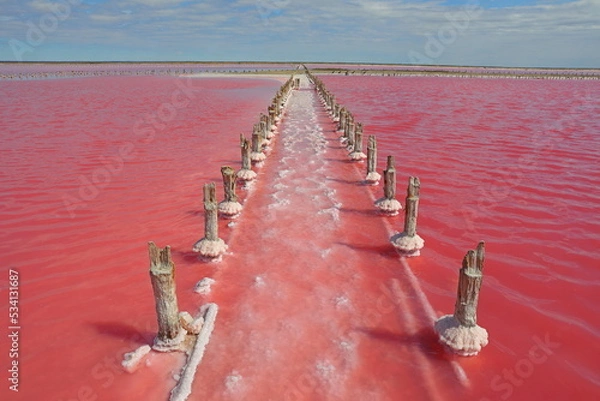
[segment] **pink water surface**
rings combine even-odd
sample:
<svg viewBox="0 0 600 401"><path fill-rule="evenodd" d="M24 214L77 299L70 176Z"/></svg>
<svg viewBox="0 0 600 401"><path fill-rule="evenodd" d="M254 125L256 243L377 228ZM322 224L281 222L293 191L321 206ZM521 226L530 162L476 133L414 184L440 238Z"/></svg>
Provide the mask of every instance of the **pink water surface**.
<svg viewBox="0 0 600 401"><path fill-rule="evenodd" d="M97 399L102 400L137 399L130 394L143 396L144 392L164 394L172 388L172 365L154 365L151 380L144 382L142 389L127 389L131 382L120 366L123 353L152 341L156 327L148 278L147 241L154 240L161 246L171 244L176 262L182 267L196 259L190 248L203 232L201 190L203 182L220 179L219 166L239 162L239 133L249 131L282 82L271 79L229 79L123 78L115 77L13 82L0 82L2 167L0 178L1 246L5 261L2 268L2 315L7 317L7 295L8 267L20 271L20 342L21 390L17 395L7 390L8 345L6 334L2 334L2 399L47 400ZM182 308L190 308L190 298L181 300ZM188 281L199 280L189 269ZM172 356L181 363L183 356Z"/></svg>
<svg viewBox="0 0 600 401"><path fill-rule="evenodd" d="M394 78L368 77L354 78L322 76L324 83L365 125L365 134L377 134L381 167L387 154L395 154L400 186L404 187L408 175L416 175L422 180L419 231L427 243L422 256L410 262L434 308L441 313L453 312L457 271L466 249L472 249L479 240L487 240L487 263L479 310L479 323L489 331L491 343L479 356L462 362L478 394L489 399L597 399L600 395L600 376L598 363L600 327L598 303L600 222L596 209L600 201L600 119L600 84L596 82L436 78ZM530 363L528 351L546 336L556 347L543 363Z"/></svg>
<svg viewBox="0 0 600 401"><path fill-rule="evenodd" d="M149 365L130 375L119 366L123 353L152 341L156 331L153 298L148 278L147 241L171 245L176 266L180 309L194 311L207 300L220 304L216 328L194 387L196 399L352 399L413 399L468 400L593 399L600 397L598 304L600 224L595 210L600 200L599 84L594 82L323 76L323 81L379 141L380 170L387 154L396 155L400 201L408 175L418 175L422 182L419 233L427 241L421 257L408 261L428 301L439 315L452 312L458 270L464 253L482 239L487 241L487 261L478 322L490 332L490 344L475 358L454 358L436 343L418 293L388 241L384 223L400 230L401 217L383 219L372 211L371 201L382 189L360 186L362 166L348 163L331 124L321 110L309 126L284 117L280 130L322 128L326 152L320 177L293 157L310 153L314 144L299 145L298 154L289 153L283 132L261 172L254 192L241 192L249 207L230 229L221 221L221 233L233 251L219 264L200 263L190 246L202 236L201 184L220 180L219 167L227 163L239 168L238 133L248 133L282 82L268 79L91 78L0 83L2 171L0 177L1 252L5 255L1 283L6 288L8 268L19 270L21 279L21 390L17 397L3 385L0 394L22 400L166 400L184 358L182 354L152 355ZM302 207L271 216L273 196L286 181L296 184L283 200L295 201L317 194L323 177L339 202L339 224L327 232L303 220ZM354 351L343 357L327 354L327 335L347 334ZM311 274L321 258L330 260L331 270L320 271L318 284L290 274L299 266ZM328 389L308 369L316 361L324 376L334 368L345 379ZM383 283L393 289L400 306L376 314ZM191 293L192 286L205 275L218 279L212 295L203 298ZM257 276L282 300L275 304L256 291ZM269 340L275 351L288 348L284 362L260 364L275 357L260 341ZM547 357L532 362L529 352L540 341L549 342ZM320 322L337 323L326 331L319 332ZM304 243L311 248L304 259L300 249ZM286 330L297 336L274 338ZM347 300L358 313L345 309ZM9 349L4 336L0 348ZM295 315L303 325L293 325Z"/></svg>

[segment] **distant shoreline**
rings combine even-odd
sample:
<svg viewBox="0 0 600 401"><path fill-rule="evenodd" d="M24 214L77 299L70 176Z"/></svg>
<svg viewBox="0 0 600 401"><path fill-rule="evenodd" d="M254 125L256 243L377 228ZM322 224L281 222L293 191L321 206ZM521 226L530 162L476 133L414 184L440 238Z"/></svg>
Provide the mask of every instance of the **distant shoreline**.
<svg viewBox="0 0 600 401"><path fill-rule="evenodd" d="M11 80L105 76L192 76L196 77L209 76L272 75L289 75L302 70L306 65L314 74L356 76L387 76L410 77L422 76L437 77L486 78L537 79L600 79L600 68L545 68L523 67L493 67L387 64L331 63L262 62L92 62L18 62L0 61L0 79Z"/></svg>

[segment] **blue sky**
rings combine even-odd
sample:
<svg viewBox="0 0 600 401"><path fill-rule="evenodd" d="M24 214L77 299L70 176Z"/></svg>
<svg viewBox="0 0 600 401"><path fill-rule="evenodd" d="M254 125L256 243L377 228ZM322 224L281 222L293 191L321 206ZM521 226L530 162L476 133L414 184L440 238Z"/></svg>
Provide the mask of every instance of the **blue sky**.
<svg viewBox="0 0 600 401"><path fill-rule="evenodd" d="M0 61L244 61L313 61L562 67L600 67L600 0L336 0L51 0L0 0Z"/></svg>

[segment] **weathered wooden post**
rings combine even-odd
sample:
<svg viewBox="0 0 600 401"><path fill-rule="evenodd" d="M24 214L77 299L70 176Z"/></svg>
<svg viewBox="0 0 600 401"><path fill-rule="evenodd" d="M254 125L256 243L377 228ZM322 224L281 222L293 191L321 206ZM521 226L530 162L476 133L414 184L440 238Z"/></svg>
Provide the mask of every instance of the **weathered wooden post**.
<svg viewBox="0 0 600 401"><path fill-rule="evenodd" d="M410 177L408 185L405 207L405 211L404 232L394 235L391 239L392 244L401 251L408 257L419 256L420 252L424 245L424 241L417 233L417 224L418 208L420 192L420 180L416 177Z"/></svg>
<svg viewBox="0 0 600 401"><path fill-rule="evenodd" d="M482 348L488 344L488 334L485 329L477 325L477 307L482 282L485 254L485 245L482 240L475 250L469 250L463 260L462 267L459 272L459 280L454 315L444 315L436 321L434 327L439 336L441 342L446 345L454 352L463 356L469 356L476 355Z"/></svg>
<svg viewBox="0 0 600 401"><path fill-rule="evenodd" d="M343 106L340 110L340 115L337 128L336 129L337 131L343 133L345 136L345 126L347 122L347 109Z"/></svg>
<svg viewBox="0 0 600 401"><path fill-rule="evenodd" d="M242 210L242 205L238 202L238 198L235 191L236 187L236 175L234 169L228 166L223 166L221 170L224 188L224 200L218 204L218 210L221 215L228 218L234 218L238 216Z"/></svg>
<svg viewBox="0 0 600 401"><path fill-rule="evenodd" d="M347 129L346 135L345 139L347 147L347 150L352 150L354 147L355 139L356 125L354 121L352 119L352 121L348 123L346 127Z"/></svg>
<svg viewBox="0 0 600 401"><path fill-rule="evenodd" d="M300 87L300 78L295 78L294 84L294 88L297 89L301 88Z"/></svg>
<svg viewBox="0 0 600 401"><path fill-rule="evenodd" d="M185 336L185 331L181 330L179 319L179 313L176 293L175 276L175 266L171 259L170 247L168 245L163 249L156 246L154 242L148 242L149 249L150 267L149 272L154 294L158 325L158 334L154 341L153 349L163 352L173 351L179 349L179 345Z"/></svg>
<svg viewBox="0 0 600 401"><path fill-rule="evenodd" d="M376 172L377 156L377 144L375 135L370 135L368 139L367 154L367 174L365 180L366 183L372 185L377 185L381 178L380 174Z"/></svg>
<svg viewBox="0 0 600 401"><path fill-rule="evenodd" d="M395 198L396 192L396 174L394 157L390 155L387 158L387 165L385 170L383 171L384 175L384 196L376 201L375 202L375 206L385 213L391 215L397 215L402 208L401 203Z"/></svg>
<svg viewBox="0 0 600 401"><path fill-rule="evenodd" d="M240 143L242 164L242 168L237 172L237 176L240 180L245 181L250 181L256 178L257 174L251 168L251 152L250 145L247 139L240 133Z"/></svg>
<svg viewBox="0 0 600 401"><path fill-rule="evenodd" d="M335 106L333 120L335 122L339 122L340 120L340 112L341 108L340 104L336 103Z"/></svg>
<svg viewBox="0 0 600 401"><path fill-rule="evenodd" d="M266 159L266 155L261 151L262 145L262 140L261 135L256 125L255 125L253 130L252 137L252 149L250 157L252 163L260 163Z"/></svg>
<svg viewBox="0 0 600 401"><path fill-rule="evenodd" d="M361 161L368 157L363 153L362 148L363 128L361 123L357 123L355 131L354 140L354 146L352 151L349 155L350 159L354 161Z"/></svg>
<svg viewBox="0 0 600 401"><path fill-rule="evenodd" d="M278 121L276 117L276 108L274 105L270 105L268 108L269 117L271 126L270 127L271 131L275 131L277 127L276 126L277 121Z"/></svg>
<svg viewBox="0 0 600 401"><path fill-rule="evenodd" d="M208 259L213 259L218 258L227 251L227 246L223 240L218 237L218 209L216 197L215 183L204 184L204 199L205 221L205 236L193 246L193 251L200 253L201 256Z"/></svg>
<svg viewBox="0 0 600 401"><path fill-rule="evenodd" d="M261 112L260 119L260 128L263 132L264 137L270 144L270 140L275 136L271 129L270 117L269 116L262 113Z"/></svg>

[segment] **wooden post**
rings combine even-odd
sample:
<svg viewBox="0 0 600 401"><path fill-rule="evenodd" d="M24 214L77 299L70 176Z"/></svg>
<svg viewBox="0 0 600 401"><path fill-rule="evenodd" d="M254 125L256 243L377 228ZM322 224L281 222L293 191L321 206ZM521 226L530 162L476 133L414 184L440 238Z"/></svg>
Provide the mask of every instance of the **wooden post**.
<svg viewBox="0 0 600 401"><path fill-rule="evenodd" d="M250 152L251 151L248 140L242 135L244 134L240 134L241 138L241 151L242 165L242 169L247 169L247 170L251 169Z"/></svg>
<svg viewBox="0 0 600 401"><path fill-rule="evenodd" d="M477 325L477 307L483 276L485 253L485 243L481 241L475 250L469 250L463 259L462 266L459 272L459 279L454 314L442 316L435 322L434 329L438 333L440 341L456 353L463 356L472 356L480 352L482 348L488 344L488 334L485 329Z"/></svg>
<svg viewBox="0 0 600 401"><path fill-rule="evenodd" d="M205 219L205 224L204 237L193 245L193 249L195 252L199 252L201 256L210 259L218 258L220 256L227 250L227 246L223 240L218 237L218 206L216 196L216 188L215 183L206 183L203 188Z"/></svg>
<svg viewBox="0 0 600 401"><path fill-rule="evenodd" d="M266 155L262 151L262 140L261 135L259 129L255 123L252 135L252 150L250 156L251 162L256 163L266 160Z"/></svg>
<svg viewBox="0 0 600 401"><path fill-rule="evenodd" d="M342 107L340 110L340 115L337 128L337 131L343 132L344 133L343 136L345 136L345 132L346 119L347 111L345 107Z"/></svg>
<svg viewBox="0 0 600 401"><path fill-rule="evenodd" d="M218 240L218 208L216 196L216 188L215 183L209 183L204 185L203 190L204 199L205 221L205 234L204 238L210 241L214 241Z"/></svg>
<svg viewBox="0 0 600 401"><path fill-rule="evenodd" d="M417 231L417 224L418 208L420 188L420 180L416 177L410 177L407 192L405 207L405 220L404 231L407 236L412 236L416 235Z"/></svg>
<svg viewBox="0 0 600 401"><path fill-rule="evenodd" d="M222 166L221 169L224 187L224 195L225 201L230 202L237 202L238 198L235 191L236 186L235 173L234 169L228 166Z"/></svg>
<svg viewBox="0 0 600 401"><path fill-rule="evenodd" d="M349 155L350 159L356 161L362 161L368 156L363 153L362 148L363 128L361 123L357 123L356 125L354 139L354 146L352 151Z"/></svg>
<svg viewBox="0 0 600 401"><path fill-rule="evenodd" d="M387 158L387 166L384 172L384 189L383 187L384 197L379 199L375 202L375 206L379 208L381 211L390 215L397 215L402 208L401 203L395 198L396 192L396 174L394 157L390 155Z"/></svg>
<svg viewBox="0 0 600 401"><path fill-rule="evenodd" d="M485 254L485 243L481 241L475 250L469 250L463 259L462 266L459 273L459 280L454 315L461 325L468 327L474 327L477 323L477 309L479 294L482 282Z"/></svg>
<svg viewBox="0 0 600 401"><path fill-rule="evenodd" d="M240 142L242 163L242 167L237 173L237 177L241 180L246 181L250 181L256 178L257 174L251 169L251 152L250 145L247 139L241 133L240 138Z"/></svg>
<svg viewBox="0 0 600 401"><path fill-rule="evenodd" d="M363 128L361 123L357 123L355 131L354 146L354 151L357 152L361 152L362 154L362 144Z"/></svg>
<svg viewBox="0 0 600 401"><path fill-rule="evenodd" d="M367 173L365 181L372 184L377 184L381 178L380 174L376 171L377 159L377 144L375 135L370 135L368 139L367 154Z"/></svg>
<svg viewBox="0 0 600 401"><path fill-rule="evenodd" d="M395 161L393 156L388 155L387 160L387 165L384 171L384 195L386 199L395 199L396 193L396 178Z"/></svg>
<svg viewBox="0 0 600 401"><path fill-rule="evenodd" d="M420 255L420 251L424 246L424 241L417 233L417 221L420 186L420 180L416 177L410 177L408 185L405 209L404 231L391 237L392 244L402 252L403 252L404 256L411 257Z"/></svg>
<svg viewBox="0 0 600 401"><path fill-rule="evenodd" d="M227 218L234 218L238 216L242 210L242 205L238 202L238 198L235 192L236 186L236 175L234 169L228 166L223 166L221 169L223 179L224 191L224 200L218 204L218 210L221 215Z"/></svg>
<svg viewBox="0 0 600 401"><path fill-rule="evenodd" d="M155 341L155 349L162 351L167 351L178 342L178 337L180 333L179 313L176 293L175 276L175 266L171 259L170 247L168 245L163 249L157 247L154 242L148 242L149 249L150 267L149 272L154 294L158 325L158 335Z"/></svg>
<svg viewBox="0 0 600 401"><path fill-rule="evenodd" d="M350 122L347 126L347 132L346 136L347 140L347 147L351 149L354 147L355 138L355 124L354 122Z"/></svg>

